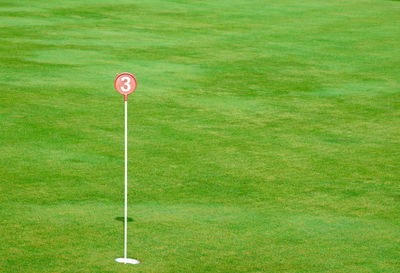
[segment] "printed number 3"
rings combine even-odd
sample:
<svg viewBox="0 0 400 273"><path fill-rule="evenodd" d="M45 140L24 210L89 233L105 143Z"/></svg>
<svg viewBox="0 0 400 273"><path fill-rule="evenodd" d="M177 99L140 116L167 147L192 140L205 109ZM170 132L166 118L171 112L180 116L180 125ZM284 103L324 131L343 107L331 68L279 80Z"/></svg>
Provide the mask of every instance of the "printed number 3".
<svg viewBox="0 0 400 273"><path fill-rule="evenodd" d="M121 80L124 84L127 87L122 86L121 89L124 92L129 92L131 88L130 81L131 81L129 77L122 77Z"/></svg>

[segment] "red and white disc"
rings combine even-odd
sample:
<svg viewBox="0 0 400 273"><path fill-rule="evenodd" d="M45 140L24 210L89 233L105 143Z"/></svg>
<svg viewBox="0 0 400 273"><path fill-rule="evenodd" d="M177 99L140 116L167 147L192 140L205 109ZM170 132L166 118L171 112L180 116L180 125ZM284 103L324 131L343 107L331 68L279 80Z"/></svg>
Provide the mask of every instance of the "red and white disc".
<svg viewBox="0 0 400 273"><path fill-rule="evenodd" d="M127 100L128 95L134 92L137 86L137 82L134 76L134 74L128 73L120 73L122 74L118 74L115 80L114 85L117 91L125 97L125 100Z"/></svg>

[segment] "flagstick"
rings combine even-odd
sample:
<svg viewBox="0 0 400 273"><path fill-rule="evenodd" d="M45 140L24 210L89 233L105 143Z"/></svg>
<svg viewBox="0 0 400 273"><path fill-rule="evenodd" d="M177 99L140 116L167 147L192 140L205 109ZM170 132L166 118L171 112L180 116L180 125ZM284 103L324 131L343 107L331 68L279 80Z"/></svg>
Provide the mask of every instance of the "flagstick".
<svg viewBox="0 0 400 273"><path fill-rule="evenodd" d="M127 258L127 224L128 220L127 213L128 201L127 194L128 190L127 181L127 140L128 142L127 133L127 103L128 95L135 91L136 87L136 80L133 74L127 73L121 73L123 74L118 74L116 79L114 83L115 88L120 94L124 95L125 113L125 156L124 160L125 186L125 196L124 194L125 199L124 232L124 258L118 258L114 260L117 262L127 264L139 264L140 261L131 258Z"/></svg>
<svg viewBox="0 0 400 273"><path fill-rule="evenodd" d="M126 265L127 251L127 189L128 191L127 184L127 100L124 101L125 105L125 210L124 229L124 255L125 263Z"/></svg>

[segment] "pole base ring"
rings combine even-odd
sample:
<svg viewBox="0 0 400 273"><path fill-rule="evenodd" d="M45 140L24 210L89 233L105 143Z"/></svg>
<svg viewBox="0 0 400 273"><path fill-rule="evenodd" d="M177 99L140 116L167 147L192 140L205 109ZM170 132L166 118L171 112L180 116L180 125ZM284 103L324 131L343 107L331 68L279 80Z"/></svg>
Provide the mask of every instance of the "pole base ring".
<svg viewBox="0 0 400 273"><path fill-rule="evenodd" d="M128 258L116 258L115 261L119 263L130 264L139 264L140 262L139 260Z"/></svg>

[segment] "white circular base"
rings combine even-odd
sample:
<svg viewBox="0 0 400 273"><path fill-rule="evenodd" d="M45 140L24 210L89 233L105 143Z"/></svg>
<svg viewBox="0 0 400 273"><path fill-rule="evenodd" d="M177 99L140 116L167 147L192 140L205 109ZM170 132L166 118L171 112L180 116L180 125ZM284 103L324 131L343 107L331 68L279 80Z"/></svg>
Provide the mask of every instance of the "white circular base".
<svg viewBox="0 0 400 273"><path fill-rule="evenodd" d="M116 258L115 261L119 263L130 264L139 264L140 262L139 260L128 258Z"/></svg>

